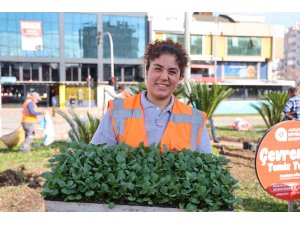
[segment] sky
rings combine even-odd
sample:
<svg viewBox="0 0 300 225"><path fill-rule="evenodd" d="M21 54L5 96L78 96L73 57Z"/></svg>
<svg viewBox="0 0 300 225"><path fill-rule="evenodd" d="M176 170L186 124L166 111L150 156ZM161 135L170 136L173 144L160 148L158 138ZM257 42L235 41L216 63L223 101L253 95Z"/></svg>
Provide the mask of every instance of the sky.
<svg viewBox="0 0 300 225"><path fill-rule="evenodd" d="M284 28L288 28L292 26L297 22L300 23L300 12L244 12L240 13L236 12L214 12L217 14L225 14L244 15L251 16L249 15L261 16L265 16L265 23L269 24L273 24L282 25L286 27Z"/></svg>

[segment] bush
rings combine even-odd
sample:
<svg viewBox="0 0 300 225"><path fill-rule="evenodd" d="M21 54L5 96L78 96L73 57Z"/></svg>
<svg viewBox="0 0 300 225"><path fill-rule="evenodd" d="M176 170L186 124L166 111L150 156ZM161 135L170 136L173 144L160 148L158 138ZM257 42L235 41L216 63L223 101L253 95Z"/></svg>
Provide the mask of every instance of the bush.
<svg viewBox="0 0 300 225"><path fill-rule="evenodd" d="M79 142L83 142L87 144L90 143L90 142L100 123L100 119L98 118L94 118L88 111L86 119L81 118L78 114L71 110L69 112L70 115L61 110L57 110L57 113L61 116L67 121L71 128L68 133L71 140L72 141Z"/></svg>
<svg viewBox="0 0 300 225"><path fill-rule="evenodd" d="M236 185L238 181L232 177L227 168L228 160L221 156L216 156L212 154L201 154L189 150L160 152L159 148L152 146L146 147L142 144L135 149L123 143L103 150L103 145L91 145L73 142L60 147L61 154L55 156L49 160L52 170L43 174L46 181L43 188L42 195L49 200L88 202L106 203L112 206L116 204L145 205L167 207L177 207L192 211L199 209L206 211L222 210L232 210L233 205L238 200L233 196L233 191L238 188Z"/></svg>

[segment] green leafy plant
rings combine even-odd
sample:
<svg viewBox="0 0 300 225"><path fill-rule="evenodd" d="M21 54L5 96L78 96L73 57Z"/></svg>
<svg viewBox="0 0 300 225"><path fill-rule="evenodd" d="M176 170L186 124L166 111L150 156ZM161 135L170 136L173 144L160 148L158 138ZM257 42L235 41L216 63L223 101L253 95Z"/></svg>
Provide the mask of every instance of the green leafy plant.
<svg viewBox="0 0 300 225"><path fill-rule="evenodd" d="M221 210L232 210L233 205L237 200L233 194L234 190L239 188L236 185L238 181L232 177L227 167L228 160L221 156L216 156L212 154L202 154L190 150L160 152L160 149L153 145L146 147L142 144L135 149L123 143L104 149L102 144L97 146L74 142L64 146L60 146L60 154L54 156L49 160L51 167L51 171L44 173L43 176L46 180L43 188L42 195L45 199L52 200L107 203L112 207L116 204L143 205L167 207L177 207L185 209L188 211L195 211L199 209L207 211Z"/></svg>
<svg viewBox="0 0 300 225"><path fill-rule="evenodd" d="M207 116L208 119L212 118L213 115L218 105L225 99L229 97L233 94L234 90L232 88L228 88L228 86L221 85L215 84L215 83L210 86L208 84L195 82L196 83L191 83L191 92L186 94L186 96L189 100L189 102L193 104L194 107L204 112L206 112Z"/></svg>
<svg viewBox="0 0 300 225"><path fill-rule="evenodd" d="M139 93L143 91L144 90L146 90L146 84L143 82L141 82L136 85L131 86L130 89L133 94L134 95Z"/></svg>
<svg viewBox="0 0 300 225"><path fill-rule="evenodd" d="M251 104L252 107L257 110L257 111L262 117L267 127L267 128L271 128L274 125L282 121L284 116L282 113L284 106L288 99L288 97L287 93L275 92L271 92L261 97L263 101L260 105L260 106L253 104Z"/></svg>
<svg viewBox="0 0 300 225"><path fill-rule="evenodd" d="M90 142L100 122L100 119L96 118L94 118L88 111L87 114L87 119L83 119L77 114L73 111L71 110L69 111L69 115L63 111L58 109L57 113L61 116L67 121L71 128L71 129L68 133L70 138L72 141L88 143Z"/></svg>

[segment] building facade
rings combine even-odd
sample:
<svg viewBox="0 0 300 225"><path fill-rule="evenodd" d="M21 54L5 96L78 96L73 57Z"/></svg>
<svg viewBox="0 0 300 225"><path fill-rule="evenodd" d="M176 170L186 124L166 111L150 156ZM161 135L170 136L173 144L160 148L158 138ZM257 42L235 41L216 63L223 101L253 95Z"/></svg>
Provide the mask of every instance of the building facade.
<svg viewBox="0 0 300 225"><path fill-rule="evenodd" d="M284 58L282 68L282 76L296 81L299 87L300 83L300 24L296 23L295 25L289 28L285 34L285 38L284 47L285 45Z"/></svg>
<svg viewBox="0 0 300 225"><path fill-rule="evenodd" d="M284 56L284 27L279 25L269 25L262 23L261 17L255 20L255 17L244 17L238 21L226 15L213 16L212 13L193 13L189 26L190 36L191 79L209 82L220 82L228 80L272 80L272 62L276 59L282 59ZM185 29L184 14L180 15L176 14L170 15L152 15L151 20L151 35L150 39L165 39L169 38L184 43L185 33Z"/></svg>
<svg viewBox="0 0 300 225"><path fill-rule="evenodd" d="M35 90L41 94L44 105L51 106L51 98L57 94L60 106L69 106L68 100L72 95L76 95L79 90L83 91L85 106L90 99L93 106L97 104L97 89L99 85L111 78L111 43L108 37L100 34L110 33L113 41L114 75L117 81L143 81L143 56L148 39L148 25L146 13L67 13L35 12L31 13L15 12L6 13L0 12L0 69L2 106L22 103L28 92ZM91 95L89 100L88 91L91 86ZM89 86L86 81L91 81Z"/></svg>
<svg viewBox="0 0 300 225"><path fill-rule="evenodd" d="M143 55L147 44L156 39L171 39L185 43L186 32L185 14L153 13L46 13L39 12L29 13L16 12L18 13L0 13L0 67L2 104L4 107L13 104L21 104L28 92L35 90L42 95L44 105L50 106L52 97L58 95L60 107L69 106L69 98L74 95L78 97L78 91L83 92L84 106L103 106L103 91L102 87L113 75L117 81L129 83L143 81L145 74ZM246 99L257 99L265 92L257 88L274 82L274 71L272 67L273 62L284 57L284 27L279 25L267 25L261 20L254 17L242 18L236 18L225 15L214 16L210 13L194 13L189 20L190 58L190 71L191 79L210 83L214 82L235 85L237 90L234 95L242 101ZM113 54L110 53L113 43ZM110 42L109 33L112 38Z"/></svg>

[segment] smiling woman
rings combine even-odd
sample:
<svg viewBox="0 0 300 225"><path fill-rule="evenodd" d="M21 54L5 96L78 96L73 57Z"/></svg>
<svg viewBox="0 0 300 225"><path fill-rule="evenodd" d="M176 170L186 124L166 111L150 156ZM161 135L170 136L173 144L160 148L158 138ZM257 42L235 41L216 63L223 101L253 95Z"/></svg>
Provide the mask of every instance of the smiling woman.
<svg viewBox="0 0 300 225"><path fill-rule="evenodd" d="M141 143L147 146L153 144L160 147L162 152L168 149L178 151L185 149L189 149L193 151L198 151L202 153L212 153L209 137L205 123L206 119L206 114L196 109L184 104L176 99L173 94L180 80L184 79L184 71L187 66L189 58L187 53L180 43L177 43L170 40L162 41L156 40L155 42L148 45L144 56L146 65L146 80L147 90L125 99L118 99L109 102L109 108L93 137L91 143L94 144L107 144L106 147L118 144L124 142L133 147L137 147Z"/></svg>

